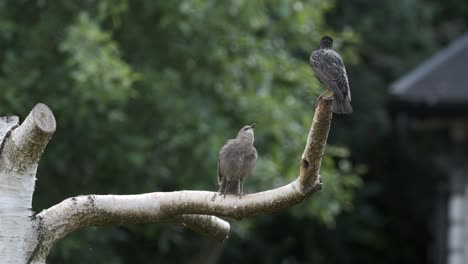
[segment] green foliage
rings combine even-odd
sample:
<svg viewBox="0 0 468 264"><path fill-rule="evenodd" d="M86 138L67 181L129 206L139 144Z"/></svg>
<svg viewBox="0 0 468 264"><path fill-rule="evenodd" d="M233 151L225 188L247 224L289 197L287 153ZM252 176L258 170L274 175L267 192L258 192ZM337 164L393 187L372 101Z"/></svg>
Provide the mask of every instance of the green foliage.
<svg viewBox="0 0 468 264"><path fill-rule="evenodd" d="M365 176L365 184L354 201L354 213L341 215L336 224L339 237L326 248L338 247L341 253L336 259L326 259L336 263L345 263L352 255L353 263L431 263L438 262L427 253L434 247L433 221L434 211L430 211L435 204L434 189L440 187L439 181L418 170L396 150L396 136L390 129L390 119L385 108L388 104L387 89L390 83L405 74L442 47L468 29L468 3L463 0L440 1L434 0L389 0L377 1L355 0L336 0L336 8L328 12L326 21L336 30L345 30L350 28L357 33L359 41L354 47L354 51L359 57L355 64L347 64L353 96L354 114L342 122L335 122L331 134L332 142L348 142L354 162L361 162L368 165L368 172ZM345 248L340 246L345 240L354 241L353 245ZM421 163L427 164L425 153L421 152ZM434 143L433 136L430 144Z"/></svg>
<svg viewBox="0 0 468 264"><path fill-rule="evenodd" d="M232 138L243 125L257 122L256 145L261 157L252 177L245 183L247 192L261 191L283 185L297 176L300 157L310 125L316 96L322 89L313 76L307 63L308 57L324 32L333 33L324 23L324 13L334 8L331 1L236 1L229 3L218 1L114 1L0 2L1 71L0 76L0 114L25 114L38 100L47 103L56 114L58 129L47 149L39 168L34 208L39 211L70 196L87 193L136 193L185 189L217 190L216 175L217 152L227 139ZM94 228L79 232L65 239L54 248L49 259L49 263L117 263L146 262L150 259L169 262L186 261L195 255L203 238L175 227L146 225L128 227ZM276 229L285 217L297 230L304 226L325 224L333 229L336 216L352 207L353 192L362 185L342 148L335 148L325 157L323 165L324 190L300 206L282 213L249 220L234 225L232 241L225 249L225 256L236 254L240 257L243 242L252 232L260 250L270 250L261 246L270 238L268 232L258 232L257 229ZM343 41L356 42L356 37L349 28L335 34L339 50ZM281 252L289 248L280 241L273 246ZM351 44L342 51L352 61ZM304 237L293 237L298 244ZM182 250L191 254L178 254ZM287 255L278 257L286 261Z"/></svg>
<svg viewBox="0 0 468 264"><path fill-rule="evenodd" d="M33 206L37 212L73 195L92 193L136 193L185 189L217 190L216 173L217 152L227 139L234 137L241 126L256 122L256 144L260 157L254 173L245 186L248 193L282 186L297 176L300 158L313 114L314 99L323 89L315 79L307 64L308 57L323 34L334 35L336 49L344 56L351 83L354 112L351 116L334 116L329 143L322 166L324 189L309 200L291 209L233 223L232 237L225 243L221 263L420 263L426 254L429 237L424 225L430 218L427 208L432 186L420 186L428 181L395 155L392 138L389 134L390 121L385 110L387 85L466 29L468 24L468 3L464 0L400 0L368 1L364 0L194 1L126 1L40 1L0 1L0 115L17 114L24 118L35 103L44 102L52 108L58 121L58 128L39 166L37 187ZM59 243L52 252L48 263L183 263L194 259L208 242L200 236L171 225L138 226L89 228L75 233ZM358 174L366 174L366 181L362 182Z"/></svg>
<svg viewBox="0 0 468 264"><path fill-rule="evenodd" d="M80 14L76 23L69 28L64 41L61 43L60 50L69 54L66 64L70 79L72 80L71 91L74 97L79 98L80 104L78 107L84 111L93 109L86 109L87 104L91 104L103 112L111 110L113 105L119 105L125 103L132 95L133 85L138 75L132 71L129 65L122 61L117 45L112 39L111 34L104 32L100 29L98 24L90 19L87 13Z"/></svg>

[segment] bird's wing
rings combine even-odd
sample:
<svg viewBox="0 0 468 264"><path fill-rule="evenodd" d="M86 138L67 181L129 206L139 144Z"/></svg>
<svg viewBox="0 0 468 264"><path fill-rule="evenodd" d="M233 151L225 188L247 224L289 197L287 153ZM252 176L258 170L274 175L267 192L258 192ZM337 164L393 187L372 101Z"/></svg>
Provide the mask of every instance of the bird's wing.
<svg viewBox="0 0 468 264"><path fill-rule="evenodd" d="M317 73L320 68L321 68L320 57L319 52L322 52L319 50L313 51L310 57L309 64L312 68L315 76L321 83L325 85L326 84L320 77Z"/></svg>
<svg viewBox="0 0 468 264"><path fill-rule="evenodd" d="M341 57L338 53L333 50L331 50L331 54L333 54L333 57L337 59L336 62L337 63L340 65L340 75L343 87L343 88L346 87L345 91L346 90L345 96L345 98L346 96L351 103L351 95L348 77L347 76L347 72L343 61Z"/></svg>
<svg viewBox="0 0 468 264"><path fill-rule="evenodd" d="M229 147L233 144L234 140L233 139L229 139L224 146L220 149L218 159L217 170L218 182L220 185L224 177L221 172L221 166L220 161L221 163L221 157L225 155Z"/></svg>
<svg viewBox="0 0 468 264"><path fill-rule="evenodd" d="M339 98L347 98L350 100L350 95L349 84L344 64L339 54L332 50L315 50L311 55L310 60L310 64L313 69L316 76L320 81L333 91L335 95Z"/></svg>
<svg viewBox="0 0 468 264"><path fill-rule="evenodd" d="M349 81L347 75L346 69L345 68L343 64L344 75L346 83L347 91L347 95L350 102L351 102L351 95Z"/></svg>
<svg viewBox="0 0 468 264"><path fill-rule="evenodd" d="M246 161L244 165L244 169L243 173L241 177L241 180L244 180L245 177L249 175L250 175L254 168L258 157L257 151L255 147L252 147L252 148L248 154L247 153Z"/></svg>

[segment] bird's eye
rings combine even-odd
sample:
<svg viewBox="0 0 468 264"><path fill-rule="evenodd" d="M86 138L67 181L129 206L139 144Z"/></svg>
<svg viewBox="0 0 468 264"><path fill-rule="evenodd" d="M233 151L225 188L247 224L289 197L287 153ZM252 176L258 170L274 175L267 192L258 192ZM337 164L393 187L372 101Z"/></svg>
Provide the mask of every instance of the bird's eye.
<svg viewBox="0 0 468 264"><path fill-rule="evenodd" d="M243 129L245 130L243 131L246 131L251 127L247 127Z"/></svg>

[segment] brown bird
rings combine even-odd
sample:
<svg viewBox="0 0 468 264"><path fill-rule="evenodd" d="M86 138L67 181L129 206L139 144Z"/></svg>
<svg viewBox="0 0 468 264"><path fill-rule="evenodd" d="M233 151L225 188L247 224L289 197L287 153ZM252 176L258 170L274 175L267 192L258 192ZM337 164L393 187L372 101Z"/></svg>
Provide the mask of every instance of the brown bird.
<svg viewBox="0 0 468 264"><path fill-rule="evenodd" d="M333 40L330 36L325 36L320 40L320 45L318 50L313 51L310 57L309 63L313 70L316 77L321 83L327 87L327 90L319 96L317 103L326 94L331 91L333 92L333 112L340 114L349 114L353 112L351 104L351 94L346 70L342 59L340 55L332 49Z"/></svg>
<svg viewBox="0 0 468 264"><path fill-rule="evenodd" d="M228 194L239 195L243 195L243 183L245 179L252 171L255 165L258 156L255 147L253 146L254 140L254 130L255 124L243 127L238 133L235 139L229 139L219 152L218 164L217 168L218 182L220 186L219 193L224 195Z"/></svg>

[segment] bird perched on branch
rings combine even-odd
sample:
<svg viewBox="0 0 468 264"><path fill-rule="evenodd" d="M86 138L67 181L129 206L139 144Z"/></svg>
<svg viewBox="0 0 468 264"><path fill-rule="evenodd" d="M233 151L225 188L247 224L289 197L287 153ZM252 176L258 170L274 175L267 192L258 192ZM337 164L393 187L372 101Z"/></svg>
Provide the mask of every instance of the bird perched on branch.
<svg viewBox="0 0 468 264"><path fill-rule="evenodd" d="M243 182L247 176L251 173L255 165L257 158L257 151L253 145L254 141L254 130L255 124L243 127L238 133L235 139L229 139L219 152L218 164L217 168L218 182L220 186L219 193L224 195L228 194L239 195L243 195Z"/></svg>
<svg viewBox="0 0 468 264"><path fill-rule="evenodd" d="M351 104L351 96L348 78L343 61L339 54L332 49L333 40L330 36L325 36L320 40L320 45L318 50L313 51L310 57L309 63L312 68L317 79L328 88L327 90L318 97L317 102L325 95L329 92L333 92L333 96L334 100L333 105L333 112L340 114L349 114L353 112Z"/></svg>

